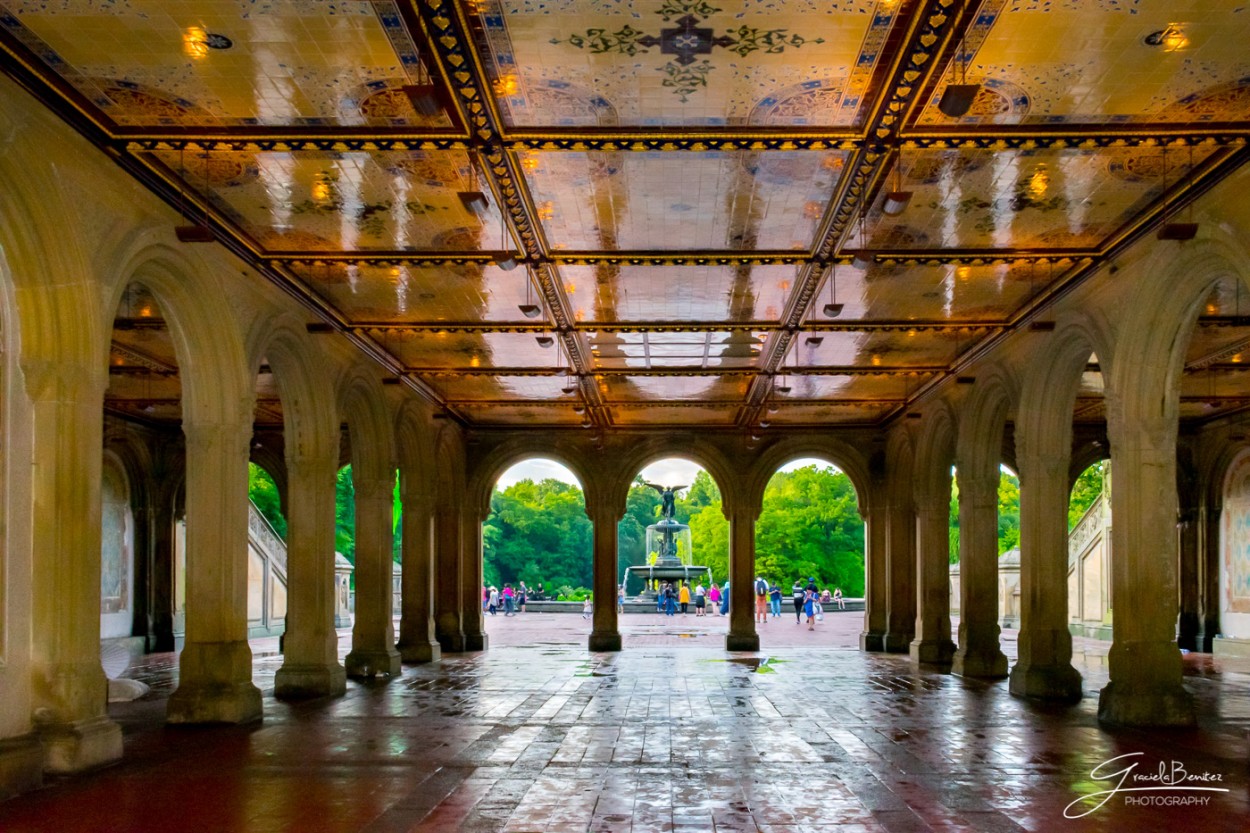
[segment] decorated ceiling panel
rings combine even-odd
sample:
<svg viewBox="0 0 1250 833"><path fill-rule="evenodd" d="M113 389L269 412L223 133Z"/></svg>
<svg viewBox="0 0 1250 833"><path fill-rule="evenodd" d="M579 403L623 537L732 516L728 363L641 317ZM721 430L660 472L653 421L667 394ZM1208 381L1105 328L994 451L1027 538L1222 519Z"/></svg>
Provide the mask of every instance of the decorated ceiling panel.
<svg viewBox="0 0 1250 833"><path fill-rule="evenodd" d="M256 0L0 0L0 65L170 204L172 225L195 225L207 207L207 228L256 270L302 298L315 329L336 331L386 357L387 374L442 406L448 417L469 426L707 427L756 433L761 421L793 426L862 425L897 418L928 383L953 381L960 357L1044 316L1054 297L1108 263L1133 236L1191 216L1183 204L1242 164L1250 128L1250 10L1235 0L480 0L314 0L282 3ZM147 421L180 417L176 356L150 296L128 294L114 334L109 408ZM1236 387L1250 350L1250 303L1228 284L1213 293L1190 345L1182 412L1202 420L1242 407ZM259 374L257 423L281 421L281 404L272 374ZM1086 373L1077 419L1102 420L1099 373ZM977 85L967 113L945 116L940 106L950 82Z"/></svg>
<svg viewBox="0 0 1250 833"><path fill-rule="evenodd" d="M602 0L560 0L538 3L527 0L483 0L477 3L476 44L485 60L492 89L505 120L511 127L697 126L756 125L849 127L861 122L874 77L901 3L896 0L840 0L836 2L764 3L747 0L646 0L629 4Z"/></svg>
<svg viewBox="0 0 1250 833"><path fill-rule="evenodd" d="M446 114L422 118L401 91L402 86L421 83L427 76L414 41L401 22L396 3L386 0L373 2L206 0L173 3L166 0L123 0L119 2L8 0L0 5L0 26L61 74L84 97L120 126L159 124L183 127L276 125L451 126Z"/></svg>
<svg viewBox="0 0 1250 833"><path fill-rule="evenodd" d="M509 247L502 221L492 198L483 217L468 209L458 194L483 190L477 169L462 151L369 152L365 151L239 152L160 151L153 156L186 186L207 194L214 207L267 251L321 252L385 250L449 251L498 250Z"/></svg>
<svg viewBox="0 0 1250 833"><path fill-rule="evenodd" d="M957 120L942 115L937 106L946 84L938 84L919 119L924 124L1049 124L1235 122L1250 119L1250 59L1244 47L1250 32L1250 11L1241 0L983 0L968 32L963 51L947 66L943 82L977 82L983 85L970 113Z"/></svg>
<svg viewBox="0 0 1250 833"><path fill-rule="evenodd" d="M658 152L564 152L523 154L521 161L532 190L545 235L554 250L800 250L811 247L815 230L846 161L845 152L777 152L768 154L731 151L693 155Z"/></svg>
<svg viewBox="0 0 1250 833"><path fill-rule="evenodd" d="M589 266L561 266L566 292L571 286L578 294L570 293L580 320L599 323L661 321L710 321L723 320L738 322L779 319L786 300L795 284L798 270L796 266L726 265L682 266L641 266L602 263ZM586 298L589 309L581 303Z"/></svg>

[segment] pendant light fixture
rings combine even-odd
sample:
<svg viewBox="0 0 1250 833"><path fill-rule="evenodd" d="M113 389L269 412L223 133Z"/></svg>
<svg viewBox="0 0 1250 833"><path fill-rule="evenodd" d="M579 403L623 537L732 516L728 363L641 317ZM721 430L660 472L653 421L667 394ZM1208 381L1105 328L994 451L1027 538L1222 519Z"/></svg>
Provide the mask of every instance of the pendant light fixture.
<svg viewBox="0 0 1250 833"><path fill-rule="evenodd" d="M902 151L901 146L897 153L894 169L895 177L894 190L887 193L884 200L882 210L884 214L891 217L900 215L907 207L913 195L911 191L903 191L901 178L902 168Z"/></svg>
<svg viewBox="0 0 1250 833"><path fill-rule="evenodd" d="M468 156L469 168L469 190L457 192L457 196L465 209L479 217L484 218L489 208L489 203L484 192L478 188L476 166L477 156L476 151L470 151Z"/></svg>
<svg viewBox="0 0 1250 833"><path fill-rule="evenodd" d="M968 84L966 76L968 58L965 52L965 38L967 27L965 24L961 35L957 62L961 71L961 83L947 85L938 104L938 110L949 118L961 118L970 111L980 90L980 84ZM967 0L964 1L960 18L961 25L967 10Z"/></svg>
<svg viewBox="0 0 1250 833"><path fill-rule="evenodd" d="M831 291L830 302L824 305L823 310L825 316L831 318L837 317L843 312L844 305L837 302L836 297L836 273L837 265L836 259L830 268L830 277L829 281Z"/></svg>
<svg viewBox="0 0 1250 833"><path fill-rule="evenodd" d="M527 262L526 267L526 302L517 306L519 310L526 318L532 319L538 317L542 311L541 305L533 303L531 296L532 283L534 276L532 267Z"/></svg>
<svg viewBox="0 0 1250 833"><path fill-rule="evenodd" d="M417 67L418 83L411 85L404 85L400 89L408 99L415 111L421 116L428 118L435 117L450 109L450 102L442 88L434 84L425 66L425 61L418 56Z"/></svg>
<svg viewBox="0 0 1250 833"><path fill-rule="evenodd" d="M867 248L866 243L866 210L861 210L860 223L860 249L853 255L852 265L856 268L862 271L866 271L872 266L874 262L872 254Z"/></svg>

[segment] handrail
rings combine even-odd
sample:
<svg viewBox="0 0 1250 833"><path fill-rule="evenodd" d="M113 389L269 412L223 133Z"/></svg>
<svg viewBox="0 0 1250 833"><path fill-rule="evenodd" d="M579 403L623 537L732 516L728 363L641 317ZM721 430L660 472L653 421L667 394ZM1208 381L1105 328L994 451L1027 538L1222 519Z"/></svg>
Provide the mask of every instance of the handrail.
<svg viewBox="0 0 1250 833"><path fill-rule="evenodd" d="M287 572L287 551L285 543L252 501L249 500L249 537L269 558L279 570L285 580Z"/></svg>

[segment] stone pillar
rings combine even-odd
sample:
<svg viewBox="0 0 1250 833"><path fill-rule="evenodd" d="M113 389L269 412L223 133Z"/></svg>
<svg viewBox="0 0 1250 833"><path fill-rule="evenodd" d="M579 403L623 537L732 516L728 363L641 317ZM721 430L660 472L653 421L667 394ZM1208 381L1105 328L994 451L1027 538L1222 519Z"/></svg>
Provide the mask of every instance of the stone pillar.
<svg viewBox="0 0 1250 833"><path fill-rule="evenodd" d="M418 475L404 472L401 495L402 505L402 610L398 648L403 662L420 663L436 661L441 658L441 649L434 637L433 601L433 529L430 496L407 483Z"/></svg>
<svg viewBox="0 0 1250 833"><path fill-rule="evenodd" d="M252 433L251 419L233 424L184 424L187 463L186 500L187 601L186 642L180 656L180 684L167 703L169 723L245 723L262 717L261 692L252 682L252 655L247 640L248 499L247 494L248 449Z"/></svg>
<svg viewBox="0 0 1250 833"><path fill-rule="evenodd" d="M43 745L44 770L53 773L72 773L114 761L122 757L121 729L106 716L107 682L100 662L101 560L101 510L102 386L88 380L99 373L72 377L70 368L60 375L40 383L31 379L33 438L31 545L32 549L32 620L30 629L34 723Z"/></svg>
<svg viewBox="0 0 1250 833"><path fill-rule="evenodd" d="M729 629L726 636L726 651L759 651L760 644L754 621L755 525L759 510L734 506L730 512L730 612Z"/></svg>
<svg viewBox="0 0 1250 833"><path fill-rule="evenodd" d="M1111 445L1114 450L1115 482L1111 492L1113 521L1112 546L1113 643L1108 656L1110 682L1100 693L1099 720L1110 724L1142 726L1189 726L1195 722L1191 695L1183 688L1181 655L1175 641L1177 610L1176 515L1177 511L1175 425L1123 425L1123 419L1115 419L1113 410Z"/></svg>
<svg viewBox="0 0 1250 833"><path fill-rule="evenodd" d="M461 514L464 524L461 536L461 625L464 635L464 651L482 651L488 649L488 638L484 631L482 602L483 569L482 518L468 506Z"/></svg>
<svg viewBox="0 0 1250 833"><path fill-rule="evenodd" d="M1201 592L1199 603L1199 628L1195 636L1195 650L1206 653L1213 651L1212 641L1219 632L1220 623L1219 566L1221 561L1220 544L1220 525L1221 509L1219 503L1212 503L1208 500L1200 508L1196 523L1199 533L1198 549L1199 553L1199 585Z"/></svg>
<svg viewBox="0 0 1250 833"><path fill-rule="evenodd" d="M1179 648L1193 651L1197 650L1201 612L1200 562L1203 556L1199 548L1200 533L1199 514L1196 496L1188 494L1178 512L1176 532L1178 557L1178 571L1180 588L1179 601L1179 615L1177 629L1177 643Z"/></svg>
<svg viewBox="0 0 1250 833"><path fill-rule="evenodd" d="M892 484L888 515L886 556L887 604L886 629L883 642L884 651L892 653L906 653L915 635L917 597L915 575L917 563L916 542L916 518L911 491L911 472L909 467L893 476L904 481Z"/></svg>
<svg viewBox="0 0 1250 833"><path fill-rule="evenodd" d="M1019 459L1020 477L1021 622L1018 646L1018 660L1011 671L1009 688L1013 695L1065 702L1076 702L1081 698L1082 678L1071 664L1072 644L1068 624L1068 543L1067 512L1070 493L1068 479L1068 453L1026 455Z"/></svg>
<svg viewBox="0 0 1250 833"><path fill-rule="evenodd" d="M886 548L888 513L885 503L884 489L874 484L873 499L869 513L865 519L865 605L864 628L860 636L860 647L862 651L875 652L883 651L887 619Z"/></svg>
<svg viewBox="0 0 1250 833"><path fill-rule="evenodd" d="M393 618L392 547L393 479L386 477L373 479L363 478L353 464L353 485L355 493L356 530L356 607L352 635L352 648L345 661L347 675L356 678L368 678L379 674L396 675L401 672L401 660L395 645Z"/></svg>
<svg viewBox="0 0 1250 833"><path fill-rule="evenodd" d="M460 588L461 580L461 562L460 539L461 533L460 510L451 508L454 502L449 499L439 503L439 511L435 518L436 551L435 612L435 634L443 652L461 652L465 650L465 640L461 622Z"/></svg>
<svg viewBox="0 0 1250 833"><path fill-rule="evenodd" d="M961 470L958 476L960 532L960 620L957 649L952 664L952 673L970 677L1002 678L1007 676L1007 661L999 647L997 558L998 554L997 501L998 476L996 468L992 474L979 475Z"/></svg>
<svg viewBox="0 0 1250 833"><path fill-rule="evenodd" d="M951 668L955 646L951 638L949 549L950 478L947 474L941 477L945 488L935 494L921 495L918 501L917 524L917 613L915 621L916 636L908 648L913 661L947 671Z"/></svg>
<svg viewBox="0 0 1250 833"><path fill-rule="evenodd" d="M283 664L276 674L274 693L279 698L338 696L345 692L345 670L338 660L338 639L334 619L336 598L334 534L336 458L290 461L287 466L289 497L287 551L288 599Z"/></svg>
<svg viewBox="0 0 1250 833"><path fill-rule="evenodd" d="M590 511L593 528L593 627L588 642L589 651L621 651L622 639L619 630L617 607L617 571L618 567L617 530L622 511L596 500Z"/></svg>

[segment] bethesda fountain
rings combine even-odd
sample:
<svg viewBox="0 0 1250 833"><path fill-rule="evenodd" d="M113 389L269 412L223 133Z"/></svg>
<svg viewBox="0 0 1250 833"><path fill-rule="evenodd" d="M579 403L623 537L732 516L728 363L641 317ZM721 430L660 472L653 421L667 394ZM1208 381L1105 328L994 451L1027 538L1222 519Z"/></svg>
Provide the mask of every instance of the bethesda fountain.
<svg viewBox="0 0 1250 833"><path fill-rule="evenodd" d="M690 527L675 520L675 493L685 486L665 487L650 483L644 484L660 492L662 520L646 528L646 552L655 554L654 562L628 567L626 582L628 586L630 576L642 580L642 591L637 595L641 599L655 599L662 582L684 580L688 585L692 577L699 580L706 574L710 581L710 567L689 564L692 553Z"/></svg>

